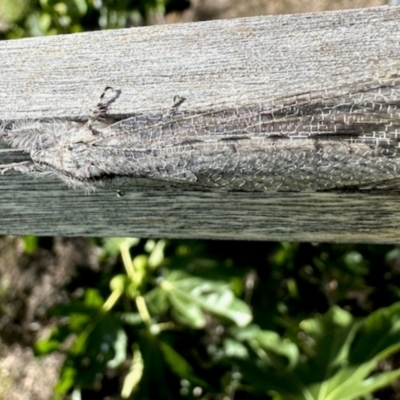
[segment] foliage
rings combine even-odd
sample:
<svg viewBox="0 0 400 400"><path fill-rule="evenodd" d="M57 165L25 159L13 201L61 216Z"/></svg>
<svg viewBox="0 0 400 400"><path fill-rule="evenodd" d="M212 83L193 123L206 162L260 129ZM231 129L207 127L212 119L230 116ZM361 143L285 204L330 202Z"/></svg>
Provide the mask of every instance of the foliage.
<svg viewBox="0 0 400 400"><path fill-rule="evenodd" d="M162 18L171 0L66 0L62 1L56 0L0 0L0 31L4 30L4 38L18 38L30 36L52 35L62 33L73 33L101 29L120 28L145 24L151 16Z"/></svg>
<svg viewBox="0 0 400 400"><path fill-rule="evenodd" d="M399 322L400 304L399 302L388 308L378 310L367 318L355 319L349 313L334 305L325 315L302 321L300 328L304 359L300 362L299 349L291 343L283 341L273 332L262 332L257 329L236 332L237 339L247 342L258 358L259 363L252 360L246 351L240 366L244 376L252 385L254 391L274 393L273 399L302 400L324 399L329 400L350 400L369 394L386 385L400 376L400 369L393 370L371 375L381 361L400 349L400 326Z"/></svg>
<svg viewBox="0 0 400 400"><path fill-rule="evenodd" d="M56 327L49 338L38 342L36 348L37 353L43 355L56 350L61 350L66 340L72 335L73 339L66 352L67 356L56 391L60 395L71 389L91 387L106 372L107 368L116 369L124 363L130 363L130 371L127 375L122 386L121 396L127 399L136 388L143 397L151 398L162 385L156 385L155 375L162 381L165 375L176 374L178 378L188 380L192 383L207 387L206 382L196 375L189 361L184 359L174 348L176 336L164 333L178 331L181 336L185 330L204 328L208 318L221 317L226 325L246 326L251 321L251 312L248 306L234 294L229 284L217 278L204 279L182 271L165 268L158 277L154 276L163 261L164 241L146 243L150 254L140 254L131 259L130 247L137 245L138 241L130 239L106 240L105 251L112 255L119 249L126 273L113 276L109 282L110 294L105 300L98 288L87 288L82 299L76 300L67 305L56 307L53 315L68 316L66 325ZM162 387L164 397L166 388Z"/></svg>
<svg viewBox="0 0 400 400"><path fill-rule="evenodd" d="M55 392L58 399L72 392L77 399L86 391L101 387L114 377L121 377L116 389L122 398L210 398L235 397L301 400L332 400L361 398L389 384L400 376L400 369L394 368L379 372L380 363L398 352L400 345L400 301L362 317L356 317L338 305L324 306L327 311L321 314L306 308L296 315L283 308L280 301L286 298L285 303L290 307L290 298L298 299L306 283L291 273L284 296L262 284L259 290L247 290L256 273L251 265L245 266L215 254L213 258L204 257L205 247L195 242L142 241L122 238L105 240L101 245L104 264L116 257L121 260L125 273L110 274L105 281L104 276L91 287L86 287L82 296L54 309L52 314L60 318L51 335L37 342L36 351L39 356L56 351L64 352L66 357ZM329 260L324 246L307 246L314 262L304 267L322 272L324 281L330 275L345 283L352 277L354 287L369 291L360 271L367 273L368 263L354 247L336 260ZM286 269L299 268L296 261L303 247L295 244L273 245L265 269L270 263L270 272L280 267L280 277L269 279L273 285L282 280ZM260 295L271 304L257 303ZM262 280L262 270L258 270L257 279ZM302 318L311 311L315 316Z"/></svg>

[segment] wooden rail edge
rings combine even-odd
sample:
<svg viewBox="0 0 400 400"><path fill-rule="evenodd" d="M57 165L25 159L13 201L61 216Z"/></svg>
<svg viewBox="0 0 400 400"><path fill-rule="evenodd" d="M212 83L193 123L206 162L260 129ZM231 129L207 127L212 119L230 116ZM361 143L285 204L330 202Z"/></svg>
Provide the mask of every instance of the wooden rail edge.
<svg viewBox="0 0 400 400"><path fill-rule="evenodd" d="M400 7L379 7L358 10L250 18L96 32L0 42L0 121L26 118L86 118L105 86L121 88L121 96L112 107L111 114L124 115L169 107L175 94L185 97L188 107L207 104L245 101L256 92L272 97L320 87L336 81L338 76L349 82L362 78L366 70L385 68L400 61ZM34 179L14 172L0 176L0 234L80 236L125 236L182 238L391 243L400 242L400 197L398 193L242 193L186 191L176 188L154 186L129 188L123 197L117 197L115 189L100 189L87 196L83 190L70 190L55 179Z"/></svg>

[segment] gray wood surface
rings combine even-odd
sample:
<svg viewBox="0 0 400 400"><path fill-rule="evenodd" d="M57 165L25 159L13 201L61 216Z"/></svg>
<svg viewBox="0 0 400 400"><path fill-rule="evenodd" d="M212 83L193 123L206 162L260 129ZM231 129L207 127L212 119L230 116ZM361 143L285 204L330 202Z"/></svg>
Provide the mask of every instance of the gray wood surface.
<svg viewBox="0 0 400 400"><path fill-rule="evenodd" d="M381 7L348 11L263 17L96 32L72 35L0 42L0 121L27 118L86 118L106 85L122 89L121 97L112 105L111 113L120 116L169 108L175 95L185 96L187 108L204 105L244 103L256 95L270 98L341 83L351 83L363 78L367 72L400 68L400 7ZM185 238L279 240L388 243L400 242L400 194L394 193L220 193L186 191L170 187L128 187L125 196L117 197L115 189L98 189L94 194L86 195L83 190L70 190L55 179L34 179L13 172L0 177L0 233L75 236L124 236Z"/></svg>

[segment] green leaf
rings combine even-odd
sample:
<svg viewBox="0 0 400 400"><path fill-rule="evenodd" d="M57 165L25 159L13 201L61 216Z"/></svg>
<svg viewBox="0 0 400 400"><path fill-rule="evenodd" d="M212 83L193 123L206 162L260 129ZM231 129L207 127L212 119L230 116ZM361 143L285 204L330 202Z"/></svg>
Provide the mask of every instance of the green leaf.
<svg viewBox="0 0 400 400"><path fill-rule="evenodd" d="M353 363L359 363L375 357L385 357L392 353L391 347L394 346L394 352L399 344L400 324L400 301L387 308L383 308L376 311L368 316L357 335L350 357L350 361Z"/></svg>
<svg viewBox="0 0 400 400"><path fill-rule="evenodd" d="M366 318L357 320L347 312L337 307L332 307L326 314L302 322L300 326L303 331L302 344L305 352L302 363L294 346L281 339L275 333L260 331L253 327L242 333L237 332L236 337L248 341L260 361L255 364L253 360L238 360L243 374L258 390L264 393L276 393L284 399L297 400L350 400L370 394L400 377L400 369L371 376L380 361L400 350L400 302L390 307L376 311ZM285 356L289 361L289 368L282 368L280 356Z"/></svg>
<svg viewBox="0 0 400 400"><path fill-rule="evenodd" d="M93 307L95 309L101 309L102 306L104 302L104 300L101 295L99 291L100 290L88 288L85 293L84 300L84 304L89 307Z"/></svg>
<svg viewBox="0 0 400 400"><path fill-rule="evenodd" d="M140 314L139 313L129 312L124 312L120 314L120 318L121 322L125 323L129 325L136 326L141 325L143 324L143 320Z"/></svg>
<svg viewBox="0 0 400 400"><path fill-rule="evenodd" d="M149 249L150 254L148 260L148 264L151 269L155 269L156 268L161 264L164 259L164 253L167 242L164 240L160 240L156 242L151 246L147 244L151 241L146 242L146 251L148 247Z"/></svg>
<svg viewBox="0 0 400 400"><path fill-rule="evenodd" d="M224 354L227 357L242 358L247 358L249 354L247 348L243 344L236 340L234 340L230 338L226 338L223 342L223 346Z"/></svg>
<svg viewBox="0 0 400 400"><path fill-rule="evenodd" d="M60 344L61 343L57 340L47 339L41 339L43 340L38 340L35 344L35 354L38 355L44 355L49 354L55 351L59 348Z"/></svg>
<svg viewBox="0 0 400 400"><path fill-rule="evenodd" d="M57 389L59 393L66 388L69 390L72 378L72 385L76 387L86 388L90 387L97 381L101 379L107 368L114 368L126 359L126 344L127 340L126 335L122 330L120 322L113 313L100 311L95 314L92 314L92 318L86 320L86 324L82 325L78 334L67 352L67 356L61 371L60 385Z"/></svg>
<svg viewBox="0 0 400 400"><path fill-rule="evenodd" d="M23 239L24 250L26 254L32 254L37 250L38 246L39 238L35 236L24 236Z"/></svg>
<svg viewBox="0 0 400 400"><path fill-rule="evenodd" d="M161 287L156 287L156 288L145 294L144 298L151 314L157 316L161 316L167 312L169 306L167 294Z"/></svg>
<svg viewBox="0 0 400 400"><path fill-rule="evenodd" d="M71 335L71 331L67 325L63 326L57 327L53 329L49 337L38 340L35 344L35 355L40 356L46 355L51 353L59 349L60 345Z"/></svg>
<svg viewBox="0 0 400 400"><path fill-rule="evenodd" d="M309 361L307 364L308 369L304 370L304 374L309 374L314 370L313 376L322 381L331 376L347 362L350 346L358 327L359 323L354 319L350 313L335 306L330 309L325 315L312 319L306 320L301 322L300 327L307 336L304 342L304 346L309 357Z"/></svg>
<svg viewBox="0 0 400 400"><path fill-rule="evenodd" d="M268 355L272 363L275 363L275 365L281 365L282 368L292 368L298 363L299 359L299 351L298 347L287 339L282 339L276 332L270 331L261 331L256 333L253 339L250 343L251 346L259 351L264 350L266 355ZM288 361L283 363L282 364L281 357L283 357Z"/></svg>
<svg viewBox="0 0 400 400"><path fill-rule="evenodd" d="M178 321L184 325L190 326L194 328L200 328L204 327L206 323L206 319L204 314L200 306L197 302L189 300L187 295L183 293L178 290L172 290L167 296L169 300L170 304L172 308L172 314Z"/></svg>
<svg viewBox="0 0 400 400"><path fill-rule="evenodd" d="M62 370L60 376L60 378L57 384L54 389L55 397L55 399L64 399L63 394L67 392L73 385L75 381L75 379L78 373L76 369L74 367L70 366L65 366Z"/></svg>
<svg viewBox="0 0 400 400"><path fill-rule="evenodd" d="M115 350L115 356L107 362L107 367L110 368L115 368L122 364L126 359L127 357L127 336L124 330L120 329L117 332L117 334L116 339L113 345Z"/></svg>
<svg viewBox="0 0 400 400"><path fill-rule="evenodd" d="M178 376L183 377L189 377L193 372L193 370L189 363L181 356L170 346L166 343L162 341L159 341L160 348L166 360L170 367Z"/></svg>
<svg viewBox="0 0 400 400"><path fill-rule="evenodd" d="M299 359L299 351L298 346L287 339L282 338L275 332L262 330L256 325L250 325L244 328L234 328L229 331L237 340L248 343L255 352L266 364L271 365L282 370L294 368L298 363Z"/></svg>
<svg viewBox="0 0 400 400"><path fill-rule="evenodd" d="M173 315L183 324L196 328L201 328L205 326L206 321L204 311L229 320L239 326L245 326L251 321L252 317L251 311L247 305L242 301L235 297L229 286L224 282L205 279L192 276L182 271L172 271L166 277L157 290L162 290L164 295L160 292L149 294L153 304L161 301L162 295L166 298L171 306Z"/></svg>
<svg viewBox="0 0 400 400"><path fill-rule="evenodd" d="M143 375L144 365L142 355L140 351L139 346L135 345L133 347L133 358L131 366L129 371L127 375L124 380L122 389L121 393L121 397L125 399L126 398L130 397L132 393L136 388L140 381Z"/></svg>
<svg viewBox="0 0 400 400"><path fill-rule="evenodd" d="M15 22L21 19L27 15L32 9L34 4L32 0L12 0L14 1L6 0L0 0L0 14L2 22Z"/></svg>
<svg viewBox="0 0 400 400"><path fill-rule="evenodd" d="M102 247L103 254L114 256L118 255L120 252L120 247L123 246L127 246L130 248L137 245L140 241L140 239L136 238L127 238L123 237L121 238L115 237L117 238L108 238L104 239L104 243Z"/></svg>

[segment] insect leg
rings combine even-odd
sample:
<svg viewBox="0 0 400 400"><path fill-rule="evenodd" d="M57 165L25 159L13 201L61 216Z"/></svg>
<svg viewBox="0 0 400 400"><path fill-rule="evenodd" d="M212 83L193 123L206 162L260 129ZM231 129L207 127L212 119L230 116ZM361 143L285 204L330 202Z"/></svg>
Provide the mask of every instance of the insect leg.
<svg viewBox="0 0 400 400"><path fill-rule="evenodd" d="M93 126L95 122L99 121L103 121L107 119L106 117L110 106L121 94L121 90L116 90L111 87L107 86L104 90L97 105L93 109L90 117L86 125L88 129L92 131L93 134L97 134L99 133Z"/></svg>

